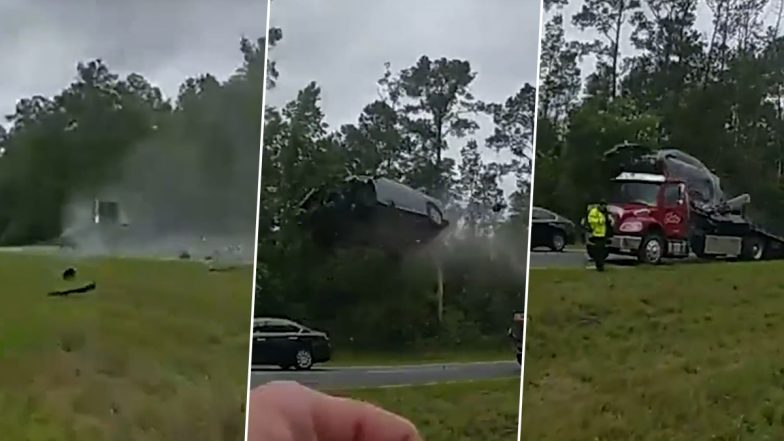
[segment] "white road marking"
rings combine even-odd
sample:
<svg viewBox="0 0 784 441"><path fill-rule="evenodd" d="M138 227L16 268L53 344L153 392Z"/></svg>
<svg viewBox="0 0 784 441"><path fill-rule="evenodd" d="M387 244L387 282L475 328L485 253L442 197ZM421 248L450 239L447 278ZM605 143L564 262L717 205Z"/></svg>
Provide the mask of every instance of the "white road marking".
<svg viewBox="0 0 784 441"><path fill-rule="evenodd" d="M513 375L515 376L496 377L485 379L477 379L455 380L420 383L412 383L388 385L372 386L363 386L346 388L346 390L382 389L408 388L411 387L423 387L456 384L467 384L481 382L487 382L499 380L504 380L517 378L518 380L520 375Z"/></svg>
<svg viewBox="0 0 784 441"><path fill-rule="evenodd" d="M432 367L455 367L477 365L490 365L515 363L513 356L511 360L474 361L472 362L453 362L439 363L435 362L416 364L390 365L366 365L368 366L358 365L336 366L334 365L326 367L323 369L338 370L385 370L387 369L402 370L418 369Z"/></svg>

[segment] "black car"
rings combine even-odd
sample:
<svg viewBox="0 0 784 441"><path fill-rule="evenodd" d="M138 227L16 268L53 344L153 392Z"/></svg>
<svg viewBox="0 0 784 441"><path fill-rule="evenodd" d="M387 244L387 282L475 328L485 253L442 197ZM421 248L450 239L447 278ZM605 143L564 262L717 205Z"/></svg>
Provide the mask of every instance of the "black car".
<svg viewBox="0 0 784 441"><path fill-rule="evenodd" d="M327 249L358 246L368 246L398 253L412 247L424 244L434 239L449 225L442 202L418 190L396 181L382 177L352 176L341 182L326 184L310 191L300 204L300 222L311 232L315 244Z"/></svg>
<svg viewBox="0 0 784 441"><path fill-rule="evenodd" d="M252 365L275 365L285 369L295 368L299 370L308 370L316 363L321 363L329 361L331 357L331 346L329 338L325 333L313 330L290 320L279 318L255 318L253 327Z"/></svg>
<svg viewBox="0 0 784 441"><path fill-rule="evenodd" d="M568 219L553 212L540 207L532 207L531 232L531 248L546 247L553 251L561 252L566 246L575 242L577 231L574 223Z"/></svg>

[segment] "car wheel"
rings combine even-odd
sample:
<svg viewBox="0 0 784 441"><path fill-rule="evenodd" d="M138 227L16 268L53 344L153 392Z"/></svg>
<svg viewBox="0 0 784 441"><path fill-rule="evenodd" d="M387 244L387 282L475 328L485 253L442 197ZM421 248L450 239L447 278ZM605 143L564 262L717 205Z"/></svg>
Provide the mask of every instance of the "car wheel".
<svg viewBox="0 0 784 441"><path fill-rule="evenodd" d="M559 232L555 232L551 238L550 248L552 251L559 252L563 251L566 245L566 240L563 234Z"/></svg>
<svg viewBox="0 0 784 441"><path fill-rule="evenodd" d="M516 357L518 364L522 365L522 353L518 352L516 355Z"/></svg>
<svg viewBox="0 0 784 441"><path fill-rule="evenodd" d="M311 351L306 348L301 348L296 352L295 357L295 365L298 370L307 370L311 368L313 364L313 360Z"/></svg>
<svg viewBox="0 0 784 441"><path fill-rule="evenodd" d="M444 222L442 213L433 203L428 203L426 207L427 213L428 219L429 217L430 222L436 226L442 226Z"/></svg>
<svg viewBox="0 0 784 441"><path fill-rule="evenodd" d="M641 245L639 252L639 260L643 263L656 265L660 264L664 254L665 247L663 238L659 234L653 233L645 237Z"/></svg>

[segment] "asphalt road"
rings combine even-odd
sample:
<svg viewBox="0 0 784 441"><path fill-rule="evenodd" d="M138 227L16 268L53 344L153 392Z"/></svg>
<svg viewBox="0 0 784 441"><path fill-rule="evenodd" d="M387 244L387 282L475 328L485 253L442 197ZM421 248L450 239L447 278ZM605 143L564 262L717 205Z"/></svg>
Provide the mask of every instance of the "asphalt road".
<svg viewBox="0 0 784 441"><path fill-rule="evenodd" d="M533 250L530 256L530 264L531 268L584 268L589 263L586 254L583 250L575 249L568 249L561 252L556 252ZM625 256L610 256L606 262L609 265L622 266L628 267L636 264L636 259Z"/></svg>
<svg viewBox="0 0 784 441"><path fill-rule="evenodd" d="M251 375L251 388L272 381L283 380L296 381L304 385L318 389L344 389L374 387L384 387L433 384L438 383L520 377L520 365L514 360L509 361L430 364L399 366L335 367L315 367L309 371L283 371L277 368L263 369L254 369Z"/></svg>
<svg viewBox="0 0 784 441"><path fill-rule="evenodd" d="M556 252L533 250L530 256L530 267L534 269L557 268L585 268L588 263L586 252L578 249L568 249L561 252ZM623 268L631 268L640 265L635 257L627 256L611 256L605 261L608 266ZM683 259L665 259L662 264L687 263L699 263L704 261L693 256Z"/></svg>

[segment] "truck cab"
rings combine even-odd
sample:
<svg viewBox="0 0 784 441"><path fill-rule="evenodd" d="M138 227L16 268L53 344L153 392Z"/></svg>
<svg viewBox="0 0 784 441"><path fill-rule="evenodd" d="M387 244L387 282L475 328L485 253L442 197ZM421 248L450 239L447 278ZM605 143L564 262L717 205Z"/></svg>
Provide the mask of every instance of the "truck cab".
<svg viewBox="0 0 784 441"><path fill-rule="evenodd" d="M679 180L669 178L663 174L622 172L613 180L607 208L609 213L612 232L608 246L608 252L617 254L637 256L639 260L646 263L657 264L665 257L688 257L689 218L690 214L688 196L685 183Z"/></svg>

